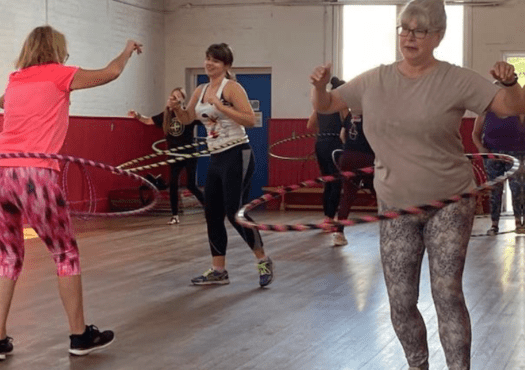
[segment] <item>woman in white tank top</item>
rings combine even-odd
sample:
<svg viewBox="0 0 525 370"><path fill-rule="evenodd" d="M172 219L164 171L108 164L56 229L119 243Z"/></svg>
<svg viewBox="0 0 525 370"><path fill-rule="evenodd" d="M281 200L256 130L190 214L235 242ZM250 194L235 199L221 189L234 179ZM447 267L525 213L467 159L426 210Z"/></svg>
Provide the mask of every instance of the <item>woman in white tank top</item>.
<svg viewBox="0 0 525 370"><path fill-rule="evenodd" d="M228 273L225 268L226 260L227 236L225 222L226 217L252 250L257 260L257 268L259 272L259 284L264 287L273 281L273 264L270 258L265 255L260 234L257 230L242 227L235 220L235 215L240 207L247 202L255 165L253 153L245 129L255 125L255 116L243 87L231 78L229 70L233 62L233 54L228 44L213 44L206 50L205 70L211 82L200 86L195 90L186 110L174 101L172 107L183 124L188 124L198 118L206 127L208 148L212 152L208 169L204 194L205 200L205 211L210 248L212 256L212 268L192 280L194 285L229 284Z"/></svg>

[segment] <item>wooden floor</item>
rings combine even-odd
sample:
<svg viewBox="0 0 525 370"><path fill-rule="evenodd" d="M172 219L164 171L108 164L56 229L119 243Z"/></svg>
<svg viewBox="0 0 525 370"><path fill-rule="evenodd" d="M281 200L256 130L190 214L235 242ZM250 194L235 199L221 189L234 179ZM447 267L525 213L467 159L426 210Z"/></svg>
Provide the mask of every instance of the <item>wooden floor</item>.
<svg viewBox="0 0 525 370"><path fill-rule="evenodd" d="M252 254L230 226L229 270L231 285L205 288L190 285L190 278L203 272L211 265L203 213L182 216L182 225L166 226L168 216L162 215L104 220L75 221L82 259L87 320L98 327L115 329L117 340L109 349L80 358L68 356L68 330L56 287L54 266L40 239L26 240L26 263L16 291L7 332L14 338L15 353L0 364L0 369L33 370L104 370L165 369L188 370L390 370L407 369L402 350L391 326L378 249L378 224L368 224L345 229L350 245L340 248L331 247L331 236L316 231L295 233L262 233L267 251L276 264L276 281L266 289L260 288ZM510 233L491 237L478 237L471 240L464 281L465 291L473 325L472 370L508 370L525 369L525 236ZM427 264L425 260L419 306L427 323L432 370L447 369L438 336L435 313L430 294ZM287 223L320 221L320 213L301 211L261 211L252 213L259 222ZM475 233L483 232L490 226L487 218L478 218L475 224ZM499 229L512 229L512 219L504 219Z"/></svg>

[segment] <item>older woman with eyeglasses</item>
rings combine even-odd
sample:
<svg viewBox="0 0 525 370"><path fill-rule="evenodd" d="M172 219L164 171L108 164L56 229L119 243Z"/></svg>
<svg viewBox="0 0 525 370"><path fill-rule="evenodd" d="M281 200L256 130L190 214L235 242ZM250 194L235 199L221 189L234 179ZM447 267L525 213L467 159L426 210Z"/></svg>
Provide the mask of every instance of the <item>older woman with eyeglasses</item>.
<svg viewBox="0 0 525 370"><path fill-rule="evenodd" d="M335 112L345 108L362 111L365 117L364 132L376 156L374 186L377 193L380 213L427 203L471 190L475 186L471 164L465 156L459 130L462 117L467 109L480 114L488 110L507 116L525 112L525 100L512 66L503 62L497 62L491 71L492 76L504 84L502 89L473 71L438 60L434 57L434 51L443 39L446 27L446 17L444 0L413 0L408 3L400 14L398 32L402 60L389 65L383 65L362 74L335 90L328 92L326 86L330 78L330 65L318 66L310 76L313 87L312 101L314 108L320 112ZM432 292L438 319L440 337L449 370L470 369L471 324L462 289L462 278L468 244L474 217L475 203L473 199L465 199L442 208L419 215L408 215L380 223L380 247L385 280L389 297L393 327L404 349L410 369L428 369L428 349L425 323L417 307L421 267L424 251L428 251Z"/></svg>

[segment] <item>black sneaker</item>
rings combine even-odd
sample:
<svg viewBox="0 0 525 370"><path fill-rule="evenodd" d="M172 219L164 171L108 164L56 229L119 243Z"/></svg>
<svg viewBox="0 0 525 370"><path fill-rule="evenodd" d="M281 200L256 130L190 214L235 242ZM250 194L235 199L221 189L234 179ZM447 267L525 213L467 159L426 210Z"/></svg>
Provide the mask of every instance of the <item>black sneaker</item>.
<svg viewBox="0 0 525 370"><path fill-rule="evenodd" d="M264 287L268 285L272 282L274 277L273 268L273 262L268 256L267 259L257 264L257 268L259 273L260 278L259 283L261 287Z"/></svg>
<svg viewBox="0 0 525 370"><path fill-rule="evenodd" d="M13 349L12 338L7 336L4 340L0 340L0 360L4 360L6 359L6 355L8 355L12 354Z"/></svg>
<svg viewBox="0 0 525 370"><path fill-rule="evenodd" d="M114 338L114 332L109 330L101 332L99 330L96 326L92 325L86 327L85 332L81 335L70 335L70 346L69 353L73 355L80 356L86 355L93 351L101 349L106 347L113 342Z"/></svg>

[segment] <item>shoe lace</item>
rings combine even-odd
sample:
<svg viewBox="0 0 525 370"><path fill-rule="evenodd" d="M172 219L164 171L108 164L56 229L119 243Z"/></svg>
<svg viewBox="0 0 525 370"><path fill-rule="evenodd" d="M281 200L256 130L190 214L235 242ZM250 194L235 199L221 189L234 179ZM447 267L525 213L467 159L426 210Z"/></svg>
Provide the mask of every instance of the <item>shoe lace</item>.
<svg viewBox="0 0 525 370"><path fill-rule="evenodd" d="M257 265L258 270L260 275L268 275L272 273L268 267L268 262L264 261Z"/></svg>
<svg viewBox="0 0 525 370"><path fill-rule="evenodd" d="M209 269L203 273L203 276L206 277L210 275L211 273L212 275L214 271L213 268L211 268Z"/></svg>

